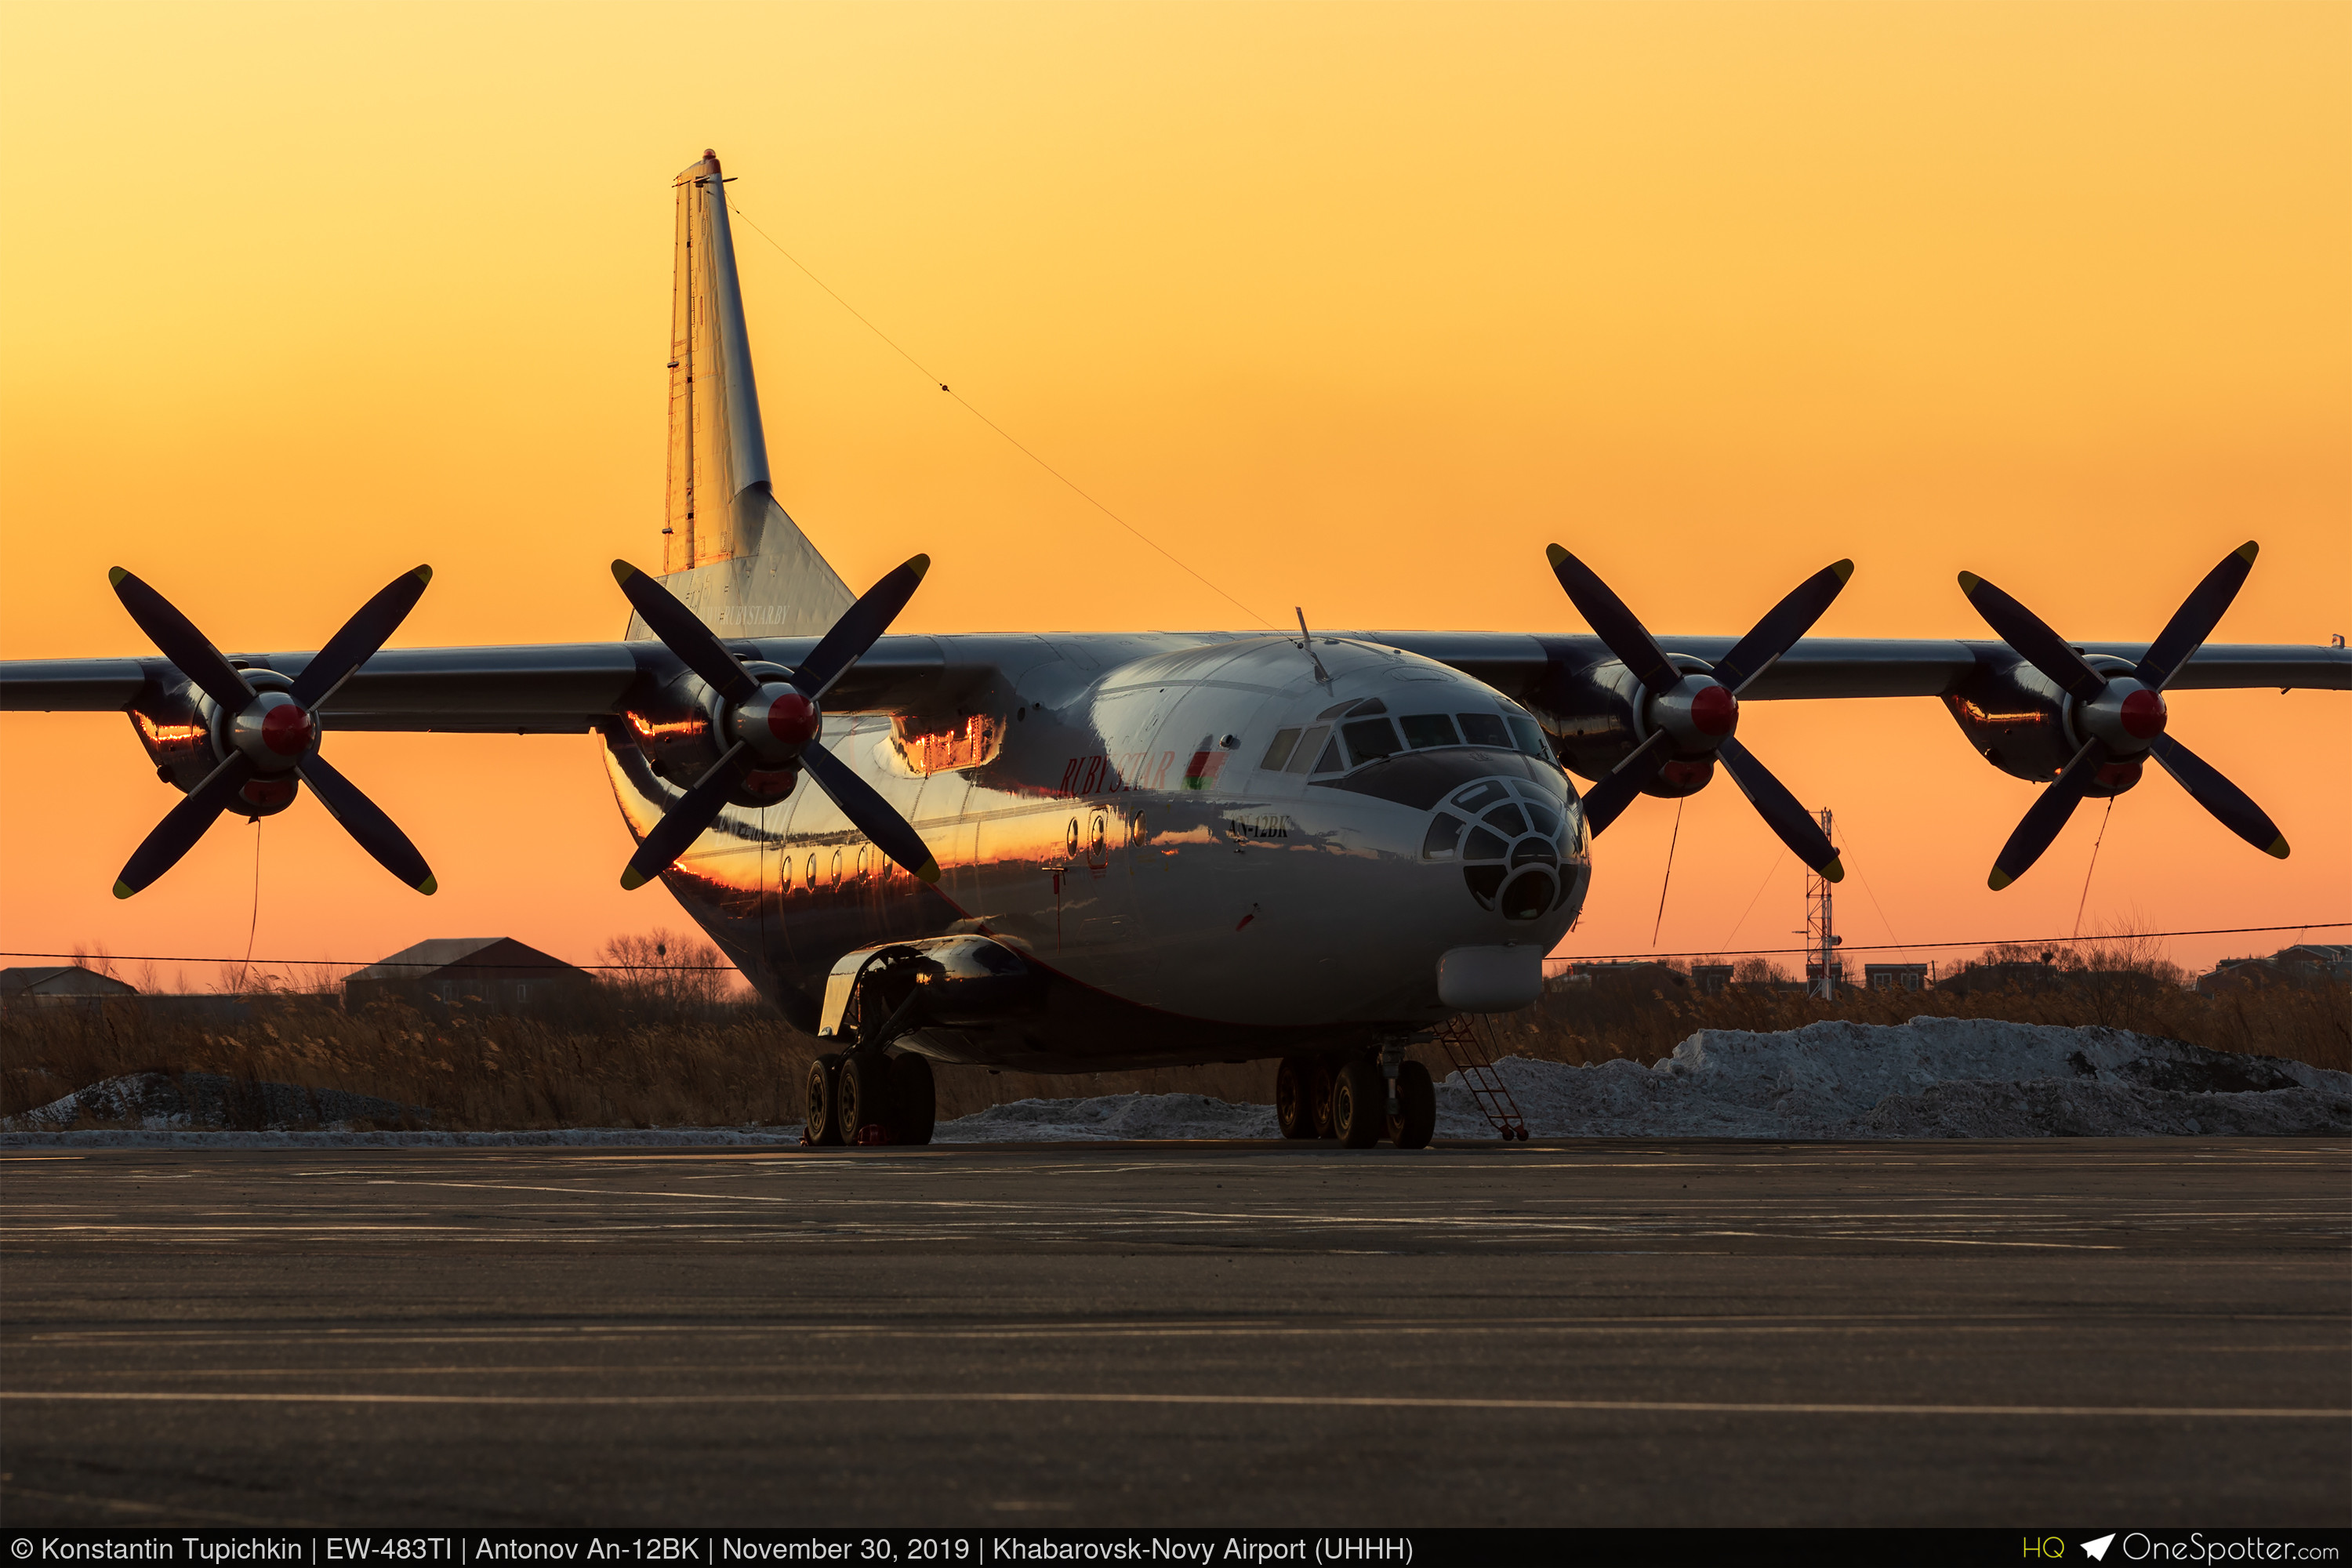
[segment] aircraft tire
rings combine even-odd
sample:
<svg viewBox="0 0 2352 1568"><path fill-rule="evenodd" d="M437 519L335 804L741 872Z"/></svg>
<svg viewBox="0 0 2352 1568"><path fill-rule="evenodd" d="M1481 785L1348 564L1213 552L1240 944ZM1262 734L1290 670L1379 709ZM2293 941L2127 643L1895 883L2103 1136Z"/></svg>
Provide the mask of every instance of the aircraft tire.
<svg viewBox="0 0 2352 1568"><path fill-rule="evenodd" d="M1332 1120L1336 1135L1344 1147L1359 1149L1372 1147L1386 1130L1387 1083L1377 1066L1368 1061L1360 1060L1348 1063L1336 1075L1331 1096Z"/></svg>
<svg viewBox="0 0 2352 1568"><path fill-rule="evenodd" d="M1318 1115L1315 1097L1317 1083L1317 1065L1312 1059L1294 1056L1283 1058L1278 1068L1276 1089L1276 1108L1281 1138L1293 1141L1313 1140L1320 1136L1318 1128Z"/></svg>
<svg viewBox="0 0 2352 1568"><path fill-rule="evenodd" d="M1310 1086L1309 1102L1314 1117L1312 1137L1321 1139L1337 1138L1332 1111L1336 1068L1328 1061L1315 1061L1308 1079Z"/></svg>
<svg viewBox="0 0 2352 1568"><path fill-rule="evenodd" d="M877 1126L892 1131L891 1068L888 1058L879 1050L859 1049L844 1055L836 1079L837 1088L835 1115L840 1142L856 1143L866 1128Z"/></svg>
<svg viewBox="0 0 2352 1568"><path fill-rule="evenodd" d="M1407 1060L1401 1064L1394 1087L1399 1109L1397 1116L1391 1120L1391 1138L1396 1148L1412 1150L1427 1148L1433 1137L1436 1116L1433 1081L1428 1068L1419 1061Z"/></svg>
<svg viewBox="0 0 2352 1568"><path fill-rule="evenodd" d="M836 1146L844 1142L835 1115L838 1073L843 1058L838 1053L825 1053L813 1060L806 1079L804 1104L806 1124L805 1134L811 1145Z"/></svg>
<svg viewBox="0 0 2352 1568"><path fill-rule="evenodd" d="M929 1144L932 1140L936 1120L936 1086L929 1060L908 1051L891 1059L891 1077L894 1139L900 1144Z"/></svg>

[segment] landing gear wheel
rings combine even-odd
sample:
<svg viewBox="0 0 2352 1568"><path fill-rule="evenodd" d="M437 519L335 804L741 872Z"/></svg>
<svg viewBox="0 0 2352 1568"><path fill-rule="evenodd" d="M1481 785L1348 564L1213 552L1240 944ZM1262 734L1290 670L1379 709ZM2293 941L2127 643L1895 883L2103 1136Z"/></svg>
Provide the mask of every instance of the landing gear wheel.
<svg viewBox="0 0 2352 1568"><path fill-rule="evenodd" d="M929 1144L932 1140L936 1117L936 1089L929 1060L910 1052L898 1055L891 1060L893 1124L894 1142L908 1144Z"/></svg>
<svg viewBox="0 0 2352 1568"><path fill-rule="evenodd" d="M1308 1082L1312 1085L1309 1101L1314 1115L1314 1130L1310 1136L1317 1138L1332 1138L1338 1136L1333 1121L1334 1070L1328 1062L1312 1063Z"/></svg>
<svg viewBox="0 0 2352 1568"><path fill-rule="evenodd" d="M1436 1114L1433 1082L1427 1068L1418 1061L1409 1060L1401 1063L1394 1087L1399 1110L1396 1117L1391 1119L1391 1140L1398 1149L1426 1149L1433 1137Z"/></svg>
<svg viewBox="0 0 2352 1568"><path fill-rule="evenodd" d="M1372 1146L1386 1130L1387 1082L1378 1068L1369 1061L1348 1062L1336 1075L1331 1094L1331 1118L1337 1137L1345 1147L1360 1149Z"/></svg>
<svg viewBox="0 0 2352 1568"><path fill-rule="evenodd" d="M838 1071L844 1057L836 1053L822 1054L812 1062L806 1080L804 1101L805 1122L804 1138L812 1145L835 1146L844 1142L835 1115Z"/></svg>
<svg viewBox="0 0 2352 1568"><path fill-rule="evenodd" d="M1321 1135L1318 1128L1318 1118L1316 1094L1317 1064L1310 1058L1290 1057L1283 1058L1277 1071L1275 1103L1281 1137L1286 1140L1312 1140Z"/></svg>
<svg viewBox="0 0 2352 1568"><path fill-rule="evenodd" d="M891 1071L888 1058L879 1050L860 1049L845 1055L836 1080L835 1119L841 1142L856 1144L888 1142L891 1131Z"/></svg>

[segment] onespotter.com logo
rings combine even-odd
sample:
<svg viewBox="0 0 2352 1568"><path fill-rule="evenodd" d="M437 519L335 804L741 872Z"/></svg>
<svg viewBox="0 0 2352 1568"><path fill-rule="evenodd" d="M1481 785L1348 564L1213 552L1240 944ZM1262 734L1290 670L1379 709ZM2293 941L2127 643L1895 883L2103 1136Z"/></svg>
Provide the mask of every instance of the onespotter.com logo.
<svg viewBox="0 0 2352 1568"><path fill-rule="evenodd" d="M2109 1533L2074 1543L2076 1550L2093 1563L2104 1563L2112 1552L2120 1563L2317 1563L2340 1561L2340 1550L2333 1546L2304 1546L2290 1541L2277 1541L2253 1536L2214 1538L2195 1531L2176 1538L2158 1538L2141 1531ZM2044 1563L2063 1561L2069 1552L2066 1538L2056 1535L2025 1536L2023 1557Z"/></svg>

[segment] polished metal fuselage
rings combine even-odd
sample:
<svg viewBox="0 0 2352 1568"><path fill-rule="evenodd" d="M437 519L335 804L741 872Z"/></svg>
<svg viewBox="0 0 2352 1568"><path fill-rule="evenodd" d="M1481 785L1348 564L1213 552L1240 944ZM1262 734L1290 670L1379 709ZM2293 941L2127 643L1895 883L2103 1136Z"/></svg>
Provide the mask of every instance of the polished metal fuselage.
<svg viewBox="0 0 2352 1568"><path fill-rule="evenodd" d="M1315 731L1319 716L1379 699L1391 716L1517 713L1494 689L1435 661L1376 643L1318 639L1324 680L1295 638L1022 638L1028 659L993 652L994 678L938 719L964 746L930 749L905 715L828 715L821 740L919 829L942 870L935 888L906 875L872 848L823 793L804 784L779 805L730 807L664 879L682 905L795 1025L813 1029L829 971L844 953L917 937L982 932L1017 952L1047 980L1035 1012L992 1029L926 1029L908 1043L938 1058L1050 1071L1198 1062L1357 1047L1441 1021L1438 962L1449 949L1517 944L1547 953L1574 921L1589 877L1589 844L1565 773L1546 755L1457 741L1378 761L1350 758L1326 717L1317 759L1265 767L1277 734ZM679 792L648 764L639 724L605 727L607 770L633 830L642 836ZM1482 875L1529 879L1515 914L1465 881L1468 838L1436 842L1481 810L1525 826L1523 835Z"/></svg>

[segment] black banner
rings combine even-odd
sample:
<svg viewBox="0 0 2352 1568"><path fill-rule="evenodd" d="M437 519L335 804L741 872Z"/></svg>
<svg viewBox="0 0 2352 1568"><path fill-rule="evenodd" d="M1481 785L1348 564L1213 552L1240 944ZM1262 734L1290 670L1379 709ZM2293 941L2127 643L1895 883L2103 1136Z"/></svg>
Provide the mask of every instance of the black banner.
<svg viewBox="0 0 2352 1568"><path fill-rule="evenodd" d="M810 1564L984 1568L1038 1563L1208 1568L1514 1568L1557 1564L1742 1565L1787 1564L1812 1568L2050 1567L2060 1563L2132 1568L2146 1564L2343 1563L2352 1531L2340 1529L2116 1531L2031 1529L1752 1530L1515 1529L789 1529L661 1531L497 1528L475 1530L20 1528L0 1530L8 1568L20 1564L166 1563L211 1568L279 1563L309 1568L492 1568L513 1563L609 1565L613 1568L711 1568Z"/></svg>

